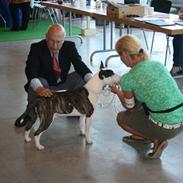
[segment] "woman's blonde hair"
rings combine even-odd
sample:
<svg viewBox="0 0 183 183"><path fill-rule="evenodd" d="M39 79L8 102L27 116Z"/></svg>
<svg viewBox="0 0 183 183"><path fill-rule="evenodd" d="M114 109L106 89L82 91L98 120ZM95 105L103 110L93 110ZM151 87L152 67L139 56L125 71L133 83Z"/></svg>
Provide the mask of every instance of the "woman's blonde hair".
<svg viewBox="0 0 183 183"><path fill-rule="evenodd" d="M123 52L128 52L128 53L132 58L136 56L140 57L140 60L145 60L149 59L149 57L147 53L142 47L140 41L134 36L130 35L127 35L120 37L116 43L115 48L119 55L120 54Z"/></svg>

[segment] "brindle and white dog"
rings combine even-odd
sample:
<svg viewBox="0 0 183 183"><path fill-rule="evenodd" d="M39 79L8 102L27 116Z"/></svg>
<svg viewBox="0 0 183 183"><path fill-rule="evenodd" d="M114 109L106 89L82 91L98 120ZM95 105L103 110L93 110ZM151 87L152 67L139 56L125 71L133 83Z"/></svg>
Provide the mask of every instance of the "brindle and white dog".
<svg viewBox="0 0 183 183"><path fill-rule="evenodd" d="M120 77L111 70L107 69L102 69L92 77L83 87L76 89L66 91L62 92L55 92L53 96L49 98L41 97L36 98L35 100L26 110L16 121L16 125L21 123L22 120L29 116L30 119L27 122L25 128L25 142L30 142L31 140L29 135L32 127L38 116L40 120L40 124L38 128L34 134L35 140L35 144L36 148L40 150L44 149L44 146L40 144L40 138L43 132L49 127L53 120L56 115L63 116L80 116L80 127L81 135L85 135L86 141L90 145L92 142L90 135L90 129L92 124L92 120L93 114L97 99L103 88L107 85L111 85L119 82Z"/></svg>

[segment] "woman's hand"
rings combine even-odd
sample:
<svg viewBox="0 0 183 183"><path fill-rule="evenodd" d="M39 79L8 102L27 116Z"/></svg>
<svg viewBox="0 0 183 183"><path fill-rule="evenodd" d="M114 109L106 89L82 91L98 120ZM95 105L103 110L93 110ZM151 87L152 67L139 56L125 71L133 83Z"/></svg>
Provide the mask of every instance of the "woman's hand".
<svg viewBox="0 0 183 183"><path fill-rule="evenodd" d="M112 85L111 87L110 85L111 91L112 92L115 94L119 94L117 93L121 92L120 87L119 85Z"/></svg>

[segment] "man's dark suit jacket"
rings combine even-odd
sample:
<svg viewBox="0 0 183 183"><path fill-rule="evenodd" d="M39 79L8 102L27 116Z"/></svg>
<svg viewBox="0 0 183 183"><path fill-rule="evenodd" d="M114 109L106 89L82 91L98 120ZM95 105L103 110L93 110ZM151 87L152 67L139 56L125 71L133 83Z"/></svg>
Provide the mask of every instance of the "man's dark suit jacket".
<svg viewBox="0 0 183 183"><path fill-rule="evenodd" d="M58 85L57 80L54 74L52 67L52 59L50 51L47 45L46 40L43 40L35 44L34 42L31 46L31 47L26 64L25 72L27 77L28 82L27 82L25 86L25 90L27 91L31 80L34 78L45 78L48 82L50 86L54 86ZM78 53L78 52L75 46L74 42L68 41L64 41L62 48L59 51L59 63L61 70L61 84L62 82L63 84L66 79L72 63L76 72L83 78L87 73L91 73L90 69L82 62L81 57Z"/></svg>

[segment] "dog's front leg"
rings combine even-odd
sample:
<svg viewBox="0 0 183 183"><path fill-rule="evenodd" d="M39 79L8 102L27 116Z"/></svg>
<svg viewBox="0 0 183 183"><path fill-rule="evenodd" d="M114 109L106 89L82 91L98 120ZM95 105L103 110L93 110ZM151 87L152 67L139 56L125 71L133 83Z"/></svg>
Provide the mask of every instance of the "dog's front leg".
<svg viewBox="0 0 183 183"><path fill-rule="evenodd" d="M86 141L88 144L92 144L93 142L91 138L91 134L90 136L91 131L92 121L92 116L88 117L86 117L85 131L86 133Z"/></svg>
<svg viewBox="0 0 183 183"><path fill-rule="evenodd" d="M85 134L85 126L86 116L84 115L82 116L80 116L80 134L81 136L85 136L86 132Z"/></svg>

